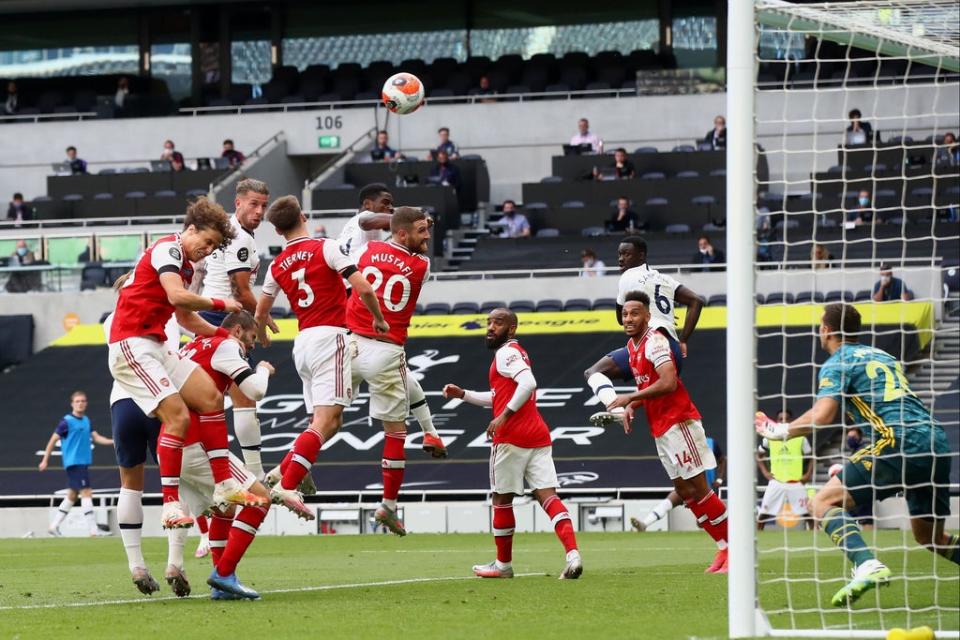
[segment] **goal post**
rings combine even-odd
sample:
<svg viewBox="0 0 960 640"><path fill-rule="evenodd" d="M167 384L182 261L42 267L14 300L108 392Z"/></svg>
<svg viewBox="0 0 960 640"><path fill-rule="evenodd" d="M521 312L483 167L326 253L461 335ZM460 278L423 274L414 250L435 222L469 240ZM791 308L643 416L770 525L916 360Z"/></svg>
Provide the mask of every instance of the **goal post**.
<svg viewBox="0 0 960 640"><path fill-rule="evenodd" d="M960 148L943 139L947 132L960 135L960 5L956 0L867 0L796 4L782 0L727 0L727 259L726 400L729 540L728 633L731 638L774 637L885 638L890 628L933 627L937 638L960 638L960 569L944 557L927 552L914 541L899 498L877 504L877 529L862 536L895 573L889 589L869 592L856 605L833 608L830 596L850 578L847 559L822 530L781 525L758 536L754 411L789 407L799 415L812 405L824 355L816 342L822 304L839 300L856 304L864 319L863 343L886 350L904 364L903 381L948 431L955 468L960 417L935 412L959 371L960 297L943 284L960 242ZM835 425L810 435L816 470L811 484L823 485L827 466L849 460L841 416ZM889 264L914 295L910 302L873 303L872 295L882 264ZM948 531L957 533L957 472L950 480L953 510ZM769 166L769 178L759 179L755 170L760 154ZM856 127L850 117L859 110Z"/></svg>

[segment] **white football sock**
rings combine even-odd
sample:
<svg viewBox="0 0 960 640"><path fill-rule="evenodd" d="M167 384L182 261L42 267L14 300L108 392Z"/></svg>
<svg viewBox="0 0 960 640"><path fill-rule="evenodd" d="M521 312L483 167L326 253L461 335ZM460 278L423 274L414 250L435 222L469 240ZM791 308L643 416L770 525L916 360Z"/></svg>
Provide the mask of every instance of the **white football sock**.
<svg viewBox="0 0 960 640"><path fill-rule="evenodd" d="M587 380L588 385L606 409L616 398L617 394L610 379L605 375L601 373L593 373ZM623 413L623 408L619 408L611 410L612 413Z"/></svg>
<svg viewBox="0 0 960 640"><path fill-rule="evenodd" d="M65 497L59 506L52 525L53 528L58 528L69 513L75 502Z"/></svg>
<svg viewBox="0 0 960 640"><path fill-rule="evenodd" d="M675 507L669 498L665 498L652 509L643 520L644 526L649 527L659 520L663 518Z"/></svg>
<svg viewBox="0 0 960 640"><path fill-rule="evenodd" d="M81 508L87 522L89 530L91 535L96 535L98 530L94 513L93 502L92 497L81 497Z"/></svg>
<svg viewBox="0 0 960 640"><path fill-rule="evenodd" d="M258 480L263 480L264 474L261 457L261 446L262 438L260 424L257 418L256 408L235 408L233 410L235 436L241 448L245 466L252 473L256 476Z"/></svg>
<svg viewBox="0 0 960 640"><path fill-rule="evenodd" d="M408 369L406 373L408 399L410 406L410 411L417 421L424 433L428 433L439 437L436 429L433 424L432 417L424 392L419 382Z"/></svg>
<svg viewBox="0 0 960 640"><path fill-rule="evenodd" d="M143 512L142 501L142 491L138 491L121 488L117 506L117 515L121 538L123 542L128 561L128 565L131 571L138 568L146 568L146 563L143 556L141 543L142 535Z"/></svg>
<svg viewBox="0 0 960 640"><path fill-rule="evenodd" d="M382 502L383 505L393 511L396 511L397 507L397 500L393 499L383 499Z"/></svg>
<svg viewBox="0 0 960 640"><path fill-rule="evenodd" d="M498 560L495 560L495 564L497 568L502 570L503 569L510 568L511 566L511 562L507 562L505 563Z"/></svg>
<svg viewBox="0 0 960 640"><path fill-rule="evenodd" d="M185 528L168 529L168 565L172 565L182 569L184 565L184 545L189 531Z"/></svg>

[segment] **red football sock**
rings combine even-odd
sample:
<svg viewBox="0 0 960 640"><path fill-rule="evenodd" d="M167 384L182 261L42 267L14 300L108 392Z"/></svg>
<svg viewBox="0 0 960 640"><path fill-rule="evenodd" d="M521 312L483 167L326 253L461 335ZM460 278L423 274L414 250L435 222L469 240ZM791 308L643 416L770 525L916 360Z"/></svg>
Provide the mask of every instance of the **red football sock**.
<svg viewBox="0 0 960 640"><path fill-rule="evenodd" d="M236 516L230 529L227 543L219 560L216 565L218 573L222 576L227 576L235 572L237 565L254 539L258 529L266 516L268 507L247 507L243 508Z"/></svg>
<svg viewBox="0 0 960 640"><path fill-rule="evenodd" d="M285 456L281 462L279 466L280 466L281 476L286 470L292 460L293 454L292 448Z"/></svg>
<svg viewBox="0 0 960 640"><path fill-rule="evenodd" d="M201 533L204 534L208 533L208 519L205 515L200 515L195 518L195 522L197 525Z"/></svg>
<svg viewBox="0 0 960 640"><path fill-rule="evenodd" d="M200 441L207 454L215 484L231 478L228 455L229 454L227 428L224 411L219 411L197 414L191 413L191 429L198 428Z"/></svg>
<svg viewBox="0 0 960 640"><path fill-rule="evenodd" d="M727 512L726 507L712 489L708 494L698 501L691 499L685 501L686 506L692 511L697 520L697 524L703 529L717 542L721 549L727 548Z"/></svg>
<svg viewBox="0 0 960 640"><path fill-rule="evenodd" d="M542 506L554 525L556 534L563 545L566 553L577 549L577 545L575 533L572 524L572 520L565 506L557 495L552 495L546 499Z"/></svg>
<svg viewBox="0 0 960 640"><path fill-rule="evenodd" d="M296 489L318 456L324 441L323 437L315 430L308 428L302 432L295 442L291 454L291 460L283 474L281 485L284 489Z"/></svg>
<svg viewBox="0 0 960 640"><path fill-rule="evenodd" d="M233 521L232 518L225 517L218 515L211 515L208 538L211 551L211 556L214 567L217 566L226 546Z"/></svg>
<svg viewBox="0 0 960 640"><path fill-rule="evenodd" d="M405 466L405 453L404 448L406 436L406 431L385 434L382 464L383 488L383 499L396 501L403 481Z"/></svg>
<svg viewBox="0 0 960 640"><path fill-rule="evenodd" d="M184 439L167 433L162 429L158 439L157 450L158 463L161 479L162 498L164 503L172 501L179 501L179 482L182 465Z"/></svg>
<svg viewBox="0 0 960 640"><path fill-rule="evenodd" d="M502 563L510 563L512 559L512 541L515 528L515 519L512 504L504 505L493 505L493 530L497 552L497 560Z"/></svg>

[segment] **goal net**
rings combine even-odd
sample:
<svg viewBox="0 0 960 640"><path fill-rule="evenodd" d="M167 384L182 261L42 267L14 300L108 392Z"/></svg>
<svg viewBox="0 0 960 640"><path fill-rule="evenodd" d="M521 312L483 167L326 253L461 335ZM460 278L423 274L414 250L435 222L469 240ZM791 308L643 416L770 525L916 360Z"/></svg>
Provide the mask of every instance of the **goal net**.
<svg viewBox="0 0 960 640"><path fill-rule="evenodd" d="M728 202L729 310L728 359L747 360L752 372L741 362L728 362L728 404L731 540L730 637L765 635L797 637L885 637L889 629L931 626L937 638L960 637L960 570L943 547L958 540L933 536L942 553L933 553L916 542L908 511L928 519L944 512L920 496L924 485L950 504L946 533L958 534L960 324L957 270L960 253L960 88L960 4L955 0L916 0L804 4L758 0L748 9L730 2L728 77ZM874 366L870 396L841 395L833 425L819 425L809 437L809 459L802 443L761 448L751 426L754 407L773 417L786 410L798 417L815 403L827 354L819 344L819 323L825 305L836 301L854 304L864 320L859 344L888 352L901 364ZM852 525L825 532L826 521L805 516L810 497L829 480L831 466L847 464L864 460L868 487L844 522L857 522L863 542L892 573L888 587L866 591L855 603L832 604L835 594L851 581L852 564L842 548ZM910 423L914 397L941 423L950 445L921 480L909 464L927 464L931 458L908 452L899 471L876 461L905 445L892 435L899 427L877 417L873 401L899 402L903 423ZM758 154L765 154L770 179L760 182L752 172ZM895 472L908 491L892 495L884 489ZM775 480L756 473L755 454ZM935 465L951 467L949 481L934 472ZM923 431L933 441L937 429Z"/></svg>

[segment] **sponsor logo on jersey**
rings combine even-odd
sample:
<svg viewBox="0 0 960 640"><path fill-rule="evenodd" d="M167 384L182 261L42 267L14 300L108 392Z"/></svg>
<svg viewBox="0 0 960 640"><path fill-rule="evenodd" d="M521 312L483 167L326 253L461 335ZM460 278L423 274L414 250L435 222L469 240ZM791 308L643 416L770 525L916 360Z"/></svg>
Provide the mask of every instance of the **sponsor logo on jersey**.
<svg viewBox="0 0 960 640"><path fill-rule="evenodd" d="M834 386L832 381L828 378L821 378L819 384L819 388L821 389L828 388Z"/></svg>
<svg viewBox="0 0 960 640"><path fill-rule="evenodd" d="M238 250L237 255L239 261L244 262L249 258L249 252L248 248L244 247Z"/></svg>
<svg viewBox="0 0 960 640"><path fill-rule="evenodd" d="M178 261L182 261L182 255L180 250L176 247L169 247L169 255L174 259Z"/></svg>

